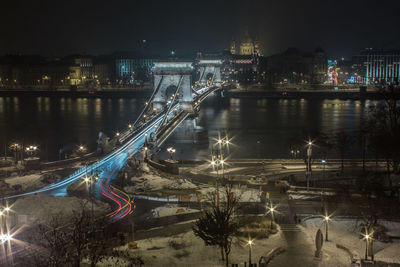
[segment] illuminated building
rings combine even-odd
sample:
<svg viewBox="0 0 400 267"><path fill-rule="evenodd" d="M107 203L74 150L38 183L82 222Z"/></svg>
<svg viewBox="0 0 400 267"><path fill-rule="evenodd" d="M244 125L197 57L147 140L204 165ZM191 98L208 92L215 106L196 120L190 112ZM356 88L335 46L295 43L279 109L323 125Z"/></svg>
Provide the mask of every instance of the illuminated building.
<svg viewBox="0 0 400 267"><path fill-rule="evenodd" d="M153 67L156 60L154 57L145 57L139 54L135 53L120 53L114 54L115 60L115 76L117 84L132 84L136 82L136 80L141 80L141 82L147 81L151 72L152 67Z"/></svg>
<svg viewBox="0 0 400 267"><path fill-rule="evenodd" d="M236 41L234 40L231 41L230 50L231 54L236 55L236 54L241 55L252 55L254 54L261 55L260 46L260 42L256 39L254 40L246 33L244 37L240 42L239 47L239 51L237 51Z"/></svg>
<svg viewBox="0 0 400 267"><path fill-rule="evenodd" d="M359 73L361 73L362 79L364 84L370 85L375 84L383 84L398 83L400 75L400 50L380 50L369 48L361 52L360 55L353 57L353 61L358 65Z"/></svg>
<svg viewBox="0 0 400 267"><path fill-rule="evenodd" d="M234 40L231 41L230 52L232 55L236 54L236 41Z"/></svg>

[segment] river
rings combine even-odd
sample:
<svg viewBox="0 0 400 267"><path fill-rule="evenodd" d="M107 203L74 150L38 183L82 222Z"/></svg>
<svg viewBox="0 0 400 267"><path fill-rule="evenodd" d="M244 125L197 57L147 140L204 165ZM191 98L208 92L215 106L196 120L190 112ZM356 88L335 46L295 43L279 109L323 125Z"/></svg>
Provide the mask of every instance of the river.
<svg viewBox="0 0 400 267"><path fill-rule="evenodd" d="M233 144L229 150L229 157L234 158L289 158L291 154L288 140L297 136L307 139L306 132L320 131L330 134L340 131L345 131L355 139L361 123L373 101L365 100L328 100L318 99L306 100L239 98L223 98L214 94L203 103L197 118L184 122L162 147L163 156L167 157L165 148L171 146L176 148L175 159L208 159L215 140L219 133L224 136L227 132ZM138 116L147 99L141 98L109 99L89 98L20 97L2 97L0 101L0 155L4 155L5 149L13 142L38 146L40 155L43 160L58 160L60 150L67 152L81 144L87 146L89 150L95 150L97 135L101 131L110 136L123 129ZM356 157L360 155L356 142L348 150L348 157ZM331 157L338 156L332 150ZM7 149L7 153L11 156L13 152Z"/></svg>

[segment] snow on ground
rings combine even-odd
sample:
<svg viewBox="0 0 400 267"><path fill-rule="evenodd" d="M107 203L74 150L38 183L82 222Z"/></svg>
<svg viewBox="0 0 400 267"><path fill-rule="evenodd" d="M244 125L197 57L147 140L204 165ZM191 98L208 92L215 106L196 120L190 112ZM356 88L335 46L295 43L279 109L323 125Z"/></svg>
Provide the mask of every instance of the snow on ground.
<svg viewBox="0 0 400 267"><path fill-rule="evenodd" d="M239 197L239 201L242 202L259 202L261 201L261 197L262 191L255 189L243 186L240 188L236 187L232 188L232 192L233 192L235 196ZM201 188L199 191L203 196L207 196L212 194L216 191L215 187L209 187L205 188ZM220 193L221 201L224 201L225 194L224 189L225 188L220 188ZM207 201L207 197L203 197L201 201Z"/></svg>
<svg viewBox="0 0 400 267"><path fill-rule="evenodd" d="M320 198L322 195L327 196L332 196L337 194L334 192L330 192L324 191L326 192L316 191L306 191L300 190L302 191L296 191L288 190L287 192L289 200L290 199L311 199Z"/></svg>
<svg viewBox="0 0 400 267"><path fill-rule="evenodd" d="M39 174L34 174L22 176L17 176L6 178L5 181L10 187L12 187L16 185L20 185L22 190L25 190L30 187L37 186L38 184L42 184L40 180L41 180L42 175L38 173Z"/></svg>
<svg viewBox="0 0 400 267"><path fill-rule="evenodd" d="M224 172L225 174L233 172L238 171L245 169L248 169L248 167L241 167L231 168L227 167L229 168L224 168ZM209 171L210 174L212 174L216 175L217 173L220 174L222 173L222 170L218 170L218 173L217 170L213 170L215 171Z"/></svg>
<svg viewBox="0 0 400 267"><path fill-rule="evenodd" d="M123 187L126 192L133 192L150 191L154 191L159 190L170 184L174 183L173 182L172 180L161 177L157 175L146 173L138 177L133 177L132 176L131 181L136 185L132 186Z"/></svg>
<svg viewBox="0 0 400 267"><path fill-rule="evenodd" d="M329 224L329 240L334 243L342 245L354 252L361 258L364 256L365 250L365 240L360 239L360 225L362 220L357 221L353 220L341 220L333 218ZM400 242L394 239L392 243L383 243L376 240L373 243L375 255L375 260L396 263L400 263ZM319 218L315 218L304 221L303 223L304 229L311 238L315 239L316 230L320 229L325 236L325 223ZM388 228L389 232L398 229L399 224L387 223L385 226L392 226L392 228Z"/></svg>
<svg viewBox="0 0 400 267"><path fill-rule="evenodd" d="M387 221L383 220L378 220L378 223L383 226L387 228L388 232L387 233L389 236L400 237L400 222Z"/></svg>
<svg viewBox="0 0 400 267"><path fill-rule="evenodd" d="M197 186L191 182L185 179L178 179L172 182L172 183L165 186L164 187L164 188L171 189L194 189L198 187L199 186Z"/></svg>
<svg viewBox="0 0 400 267"><path fill-rule="evenodd" d="M176 215L181 214L193 213L200 212L200 210L187 208L188 207L179 207L178 205L174 204L167 204L167 205L159 207L156 208L151 211L153 215L153 217L163 217Z"/></svg>
<svg viewBox="0 0 400 267"><path fill-rule="evenodd" d="M205 246L204 241L194 235L192 231L168 237L159 237L136 241L138 244L138 248L130 251L131 255L140 256L144 261L145 266L167 266L171 267L176 266L182 267L185 266L208 267L221 267L226 265L220 259L220 250L214 246ZM284 239L280 233L272 235L267 239L253 240L254 244L252 248L252 258L253 262L258 262L260 257L265 255L272 249L281 246L286 246ZM229 257L229 264L236 263L240 266L246 261L248 261L248 251L247 240L243 238L234 238L232 245L232 250ZM114 262L112 259L106 259L97 266L113 266ZM116 248L117 250L128 251L127 245ZM129 266L128 264L118 266Z"/></svg>
<svg viewBox="0 0 400 267"><path fill-rule="evenodd" d="M134 184L133 186L128 186L124 187L124 190L129 193L134 193L150 191L155 191L163 189L181 190L188 189L194 189L198 187L188 180L183 178L177 179L173 178L171 179L165 178L154 174L148 173L142 175L139 177L132 177L131 180Z"/></svg>
<svg viewBox="0 0 400 267"><path fill-rule="evenodd" d="M11 205L11 216L16 224L31 223L39 221L43 222L50 219L53 216L61 213L63 217L67 217L72 214L74 210L78 211L82 209L82 204L86 202L86 209L92 208L90 203L76 197L59 197L34 195L21 198L18 198L16 202ZM105 212L109 210L109 206L107 204L100 202L94 202L94 212Z"/></svg>

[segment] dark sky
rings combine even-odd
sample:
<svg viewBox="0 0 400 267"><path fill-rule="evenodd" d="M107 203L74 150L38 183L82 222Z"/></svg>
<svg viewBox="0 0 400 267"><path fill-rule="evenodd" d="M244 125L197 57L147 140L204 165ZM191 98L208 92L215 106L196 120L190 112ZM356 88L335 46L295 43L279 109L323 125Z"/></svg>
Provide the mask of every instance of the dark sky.
<svg viewBox="0 0 400 267"><path fill-rule="evenodd" d="M130 0L10 0L2 2L0 12L0 54L9 53L23 53L59 56L74 53L103 54L119 50L136 50L140 40L147 39L148 50L155 53L165 53L174 48L178 54L194 53L196 51L214 51L228 48L230 40L241 35L248 29L250 33L259 37L265 55L281 52L291 46L304 50L313 51L318 44L332 57L349 56L358 52L365 47L386 48L400 48L400 0L273 0L203 0L199 1L187 0L148 0L144 1Z"/></svg>

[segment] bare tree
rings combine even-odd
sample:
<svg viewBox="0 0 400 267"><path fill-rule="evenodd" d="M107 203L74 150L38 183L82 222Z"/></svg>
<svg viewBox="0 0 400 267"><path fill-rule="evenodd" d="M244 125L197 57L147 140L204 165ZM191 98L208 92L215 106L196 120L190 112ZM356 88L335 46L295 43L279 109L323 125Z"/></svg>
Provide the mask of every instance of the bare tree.
<svg viewBox="0 0 400 267"><path fill-rule="evenodd" d="M218 246L221 251L221 259L225 261L227 267L229 263L229 256L231 249L232 239L239 229L239 225L235 219L234 214L239 208L239 197L234 195L231 186L224 187L222 200L218 205L216 197L212 198L210 206L205 212L203 216L196 222L194 227L192 228L195 235L204 240L206 246Z"/></svg>
<svg viewBox="0 0 400 267"><path fill-rule="evenodd" d="M341 173L343 173L344 169L344 158L349 146L350 146L352 142L349 135L345 132L337 132L333 137L333 142L335 149L339 152L341 160Z"/></svg>
<svg viewBox="0 0 400 267"><path fill-rule="evenodd" d="M60 213L51 217L48 224L39 224L34 231L35 233L30 239L32 245L30 248L31 252L29 259L36 266L81 266L82 259L87 258L91 266L95 266L106 254L106 238L97 238L96 232L103 231L106 222L104 216L96 219L92 218L91 213L86 207L87 201L81 203L81 204L79 209L73 211L71 215L67 216Z"/></svg>
<svg viewBox="0 0 400 267"><path fill-rule="evenodd" d="M28 249L29 253L27 257L24 257L23 261L26 265L55 267L58 266L65 266L68 261L68 251L69 239L65 231L61 230L63 223L63 219L61 214L57 214L52 216L47 224L39 224L31 229L28 239L29 243L31 244Z"/></svg>
<svg viewBox="0 0 400 267"><path fill-rule="evenodd" d="M390 188L392 188L392 181L390 175L390 166L393 172L397 173L399 171L400 157L400 107L398 104L400 97L399 90L391 86L386 89L381 89L381 93L384 99L384 101L376 103L378 105L373 106L369 113L369 116L365 124L366 132L368 132L369 141L369 145L372 150L378 156L384 157L386 159L388 167L388 180Z"/></svg>

